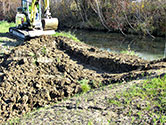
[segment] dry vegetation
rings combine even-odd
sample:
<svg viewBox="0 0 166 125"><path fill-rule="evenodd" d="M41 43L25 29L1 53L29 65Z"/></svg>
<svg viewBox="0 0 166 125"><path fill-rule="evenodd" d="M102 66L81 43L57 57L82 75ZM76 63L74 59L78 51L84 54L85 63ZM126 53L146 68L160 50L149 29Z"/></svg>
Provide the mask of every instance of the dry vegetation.
<svg viewBox="0 0 166 125"><path fill-rule="evenodd" d="M140 3L132 2L128 0L110 0L112 1L104 0L72 0L68 1L64 0L56 1L58 0L52 0L51 3L51 7L52 15L59 18L60 22L61 22L59 26L73 28L71 27L80 28L84 28L102 30L114 31L119 31L125 35L125 33L135 33L143 35L158 36L165 36L166 34L166 12L165 14L166 8L166 1L164 0L156 0L154 1L144 0ZM15 11L17 6L18 7L19 6L19 2L15 0L5 0L7 1L2 1L0 2L1 10L1 18L9 21L14 19Z"/></svg>
<svg viewBox="0 0 166 125"><path fill-rule="evenodd" d="M64 26L68 27L87 28L101 30L115 31L119 31L125 35L125 33L135 33L143 35L150 35L151 37L156 36L164 36L166 33L166 12L165 14L166 8L166 1L164 0L159 0L153 1L143 0L143 1L139 3L133 2L128 1L130 0L110 0L112 1L104 0L71 0L68 3L63 0L60 2L52 5L53 14L58 17L63 25Z"/></svg>
<svg viewBox="0 0 166 125"><path fill-rule="evenodd" d="M15 16L17 7L21 6L20 5L20 1L16 0L0 0L0 20L4 20L13 21Z"/></svg>

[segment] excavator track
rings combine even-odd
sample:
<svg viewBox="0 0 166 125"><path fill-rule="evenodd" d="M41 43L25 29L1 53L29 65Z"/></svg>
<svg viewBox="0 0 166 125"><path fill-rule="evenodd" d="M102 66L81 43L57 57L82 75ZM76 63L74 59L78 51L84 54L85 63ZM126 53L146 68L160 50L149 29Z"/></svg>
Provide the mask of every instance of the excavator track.
<svg viewBox="0 0 166 125"><path fill-rule="evenodd" d="M20 39L26 40L26 39L30 38L28 33L29 32L25 30L21 30L15 27L11 27L10 29L9 27L9 33L10 33L14 36L15 36Z"/></svg>
<svg viewBox="0 0 166 125"><path fill-rule="evenodd" d="M9 27L9 31L12 35L24 40L26 40L32 38L38 37L44 35L51 35L55 34L55 30L45 30L47 31L41 30L29 30L19 29L15 27L11 27L10 29Z"/></svg>

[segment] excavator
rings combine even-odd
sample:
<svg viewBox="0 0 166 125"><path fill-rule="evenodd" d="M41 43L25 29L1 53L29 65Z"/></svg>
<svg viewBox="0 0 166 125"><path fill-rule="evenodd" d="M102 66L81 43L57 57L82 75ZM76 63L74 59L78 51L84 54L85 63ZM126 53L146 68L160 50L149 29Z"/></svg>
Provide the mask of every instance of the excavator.
<svg viewBox="0 0 166 125"><path fill-rule="evenodd" d="M58 19L56 18L52 18L50 11L49 0L21 0L21 7L17 8L17 13L15 18L16 22L16 27L10 27L9 29L9 33L11 33L13 35L25 40L31 38L40 36L45 35L50 35L55 34L55 31L58 27ZM41 5L44 4L44 6Z"/></svg>

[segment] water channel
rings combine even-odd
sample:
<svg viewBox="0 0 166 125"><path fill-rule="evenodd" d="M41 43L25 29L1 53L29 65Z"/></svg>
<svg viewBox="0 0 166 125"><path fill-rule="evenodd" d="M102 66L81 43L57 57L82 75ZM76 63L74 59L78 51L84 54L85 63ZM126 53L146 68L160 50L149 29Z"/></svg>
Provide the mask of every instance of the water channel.
<svg viewBox="0 0 166 125"><path fill-rule="evenodd" d="M139 37L141 36L133 35L129 35L126 37L125 38L122 34L114 33L109 33L98 31L77 30L76 30L74 31L70 31L75 34L78 39L90 45L91 45L95 46L101 49L116 53L123 53L128 51L133 53L142 58L146 60L153 60L160 59L166 57L166 39L164 38L157 38L153 39L148 37L142 38Z"/></svg>

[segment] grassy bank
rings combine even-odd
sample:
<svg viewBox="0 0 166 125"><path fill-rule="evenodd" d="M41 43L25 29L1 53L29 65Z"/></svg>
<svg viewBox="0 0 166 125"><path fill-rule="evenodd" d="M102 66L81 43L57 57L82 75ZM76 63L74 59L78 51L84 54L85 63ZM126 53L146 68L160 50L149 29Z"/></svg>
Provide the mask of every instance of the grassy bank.
<svg viewBox="0 0 166 125"><path fill-rule="evenodd" d="M132 86L131 88L123 92L124 93L116 94L115 98L109 99L109 103L115 105L116 108L119 109L116 107L124 107L124 110L128 109L128 110L125 115L131 117L131 119L133 123L142 123L141 121L152 124L162 124L166 123L166 74L165 76L161 78L157 78L146 80L142 83L137 85ZM147 119L149 117L152 119Z"/></svg>

